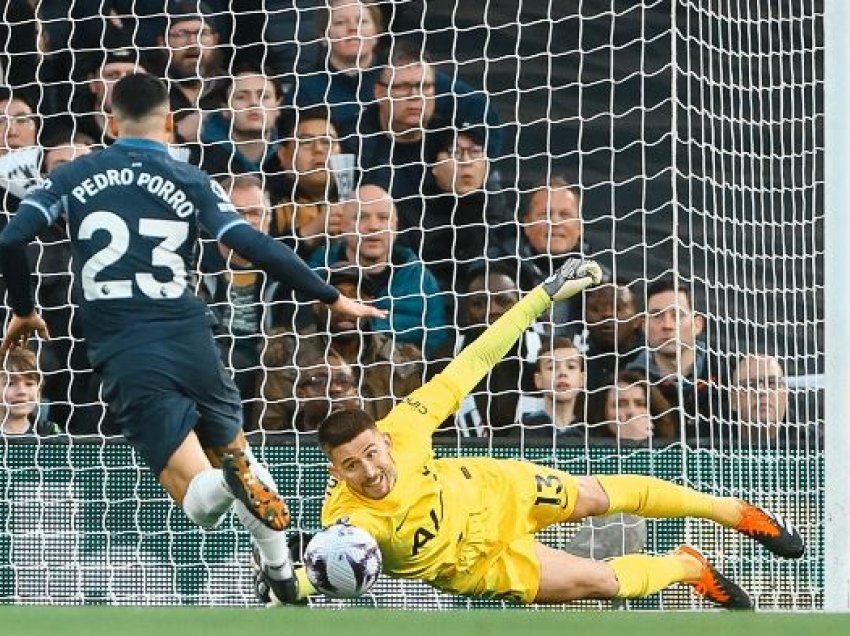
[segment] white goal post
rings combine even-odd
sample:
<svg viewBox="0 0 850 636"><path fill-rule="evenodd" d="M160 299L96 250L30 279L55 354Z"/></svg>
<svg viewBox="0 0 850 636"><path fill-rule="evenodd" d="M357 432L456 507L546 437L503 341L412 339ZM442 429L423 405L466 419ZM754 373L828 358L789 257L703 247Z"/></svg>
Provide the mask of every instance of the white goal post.
<svg viewBox="0 0 850 636"><path fill-rule="evenodd" d="M846 177L850 153L850 128L845 121L845 112L850 99L850 47L846 35L850 22L850 5L839 0L827 0L824 15L825 39L824 113L825 123L825 210L826 214L825 275L824 279L826 344L826 418L825 459L826 463L825 534L825 585L824 610L850 612L850 550L846 541L850 535L850 482L847 478L847 461L850 456L850 429L843 424L846 419L846 406L842 398L850 383L850 370L843 355L850 345L846 327L850 322L850 305L844 296L842 284L850 271L850 220L846 212L846 202L850 196L850 181Z"/></svg>

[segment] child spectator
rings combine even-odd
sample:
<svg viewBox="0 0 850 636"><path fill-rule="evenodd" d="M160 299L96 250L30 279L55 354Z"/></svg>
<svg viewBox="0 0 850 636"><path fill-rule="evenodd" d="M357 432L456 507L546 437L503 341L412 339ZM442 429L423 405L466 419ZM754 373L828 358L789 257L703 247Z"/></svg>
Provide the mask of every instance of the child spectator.
<svg viewBox="0 0 850 636"><path fill-rule="evenodd" d="M597 426L595 434L620 440L645 441L651 439L672 439L676 437L677 425L675 417L676 411L658 387L648 383L644 375L637 371L624 371L617 377L616 384L596 394L591 399L587 417L591 425Z"/></svg>
<svg viewBox="0 0 850 636"><path fill-rule="evenodd" d="M544 437L554 440L564 436L574 436L583 431L585 371L584 358L573 341L564 337L544 338L537 361L534 382L535 388L543 394L542 409L521 414L522 429L524 436L532 436L537 439Z"/></svg>
<svg viewBox="0 0 850 636"><path fill-rule="evenodd" d="M61 428L55 423L39 418L41 396L42 376L39 370L36 355L30 350L16 348L9 352L3 368L0 372L0 386L2 386L2 403L0 403L0 424L4 436L37 435L41 436L62 434Z"/></svg>

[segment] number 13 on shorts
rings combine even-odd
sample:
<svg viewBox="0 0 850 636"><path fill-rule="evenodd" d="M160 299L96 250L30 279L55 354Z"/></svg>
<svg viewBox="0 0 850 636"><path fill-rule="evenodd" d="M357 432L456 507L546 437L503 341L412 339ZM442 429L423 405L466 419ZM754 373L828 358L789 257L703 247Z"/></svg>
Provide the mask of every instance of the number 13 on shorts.
<svg viewBox="0 0 850 636"><path fill-rule="evenodd" d="M571 474L553 469L537 466L530 476L533 481L533 490L531 500L532 505L529 511L531 522L538 530L550 524L567 521L573 511L578 494L577 480Z"/></svg>
<svg viewBox="0 0 850 636"><path fill-rule="evenodd" d="M554 474L535 474L534 476L536 483L537 496L534 502L534 506L543 505L551 505L561 507L565 506L566 489L560 477Z"/></svg>

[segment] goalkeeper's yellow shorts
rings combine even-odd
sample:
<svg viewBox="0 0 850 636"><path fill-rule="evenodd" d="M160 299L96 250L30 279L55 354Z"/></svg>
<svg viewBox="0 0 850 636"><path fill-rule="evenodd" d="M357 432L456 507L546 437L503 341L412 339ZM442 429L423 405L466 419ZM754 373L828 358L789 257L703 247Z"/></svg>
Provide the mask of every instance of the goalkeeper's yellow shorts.
<svg viewBox="0 0 850 636"><path fill-rule="evenodd" d="M537 596L540 580L540 566L535 549L535 532L553 524L567 521L573 512L578 494L578 482L572 474L523 461L482 458L473 460L465 458L437 461L461 463L471 475L482 497L480 503L470 515L466 533L458 548L458 564L454 572L431 583L439 588L453 593L484 598L493 598L525 603L532 603Z"/></svg>

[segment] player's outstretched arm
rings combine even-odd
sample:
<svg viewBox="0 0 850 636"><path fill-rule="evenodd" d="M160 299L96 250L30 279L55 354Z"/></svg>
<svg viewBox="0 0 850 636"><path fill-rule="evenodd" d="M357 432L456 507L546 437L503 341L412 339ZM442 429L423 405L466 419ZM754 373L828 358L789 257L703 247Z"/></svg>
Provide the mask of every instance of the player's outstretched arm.
<svg viewBox="0 0 850 636"><path fill-rule="evenodd" d="M356 301L344 295L340 294L337 301L328 305L331 311L356 318L374 317L383 318L387 316L388 312L384 310Z"/></svg>
<svg viewBox="0 0 850 636"><path fill-rule="evenodd" d="M37 333L46 340L49 336L46 324L42 318L35 310L31 284L31 274L26 247L38 233L48 226L49 222L43 205L34 205L26 198L20 206L18 211L0 236L0 270L6 282L9 304L13 313L0 347L0 355L17 346L26 346L26 342L33 333Z"/></svg>
<svg viewBox="0 0 850 636"><path fill-rule="evenodd" d="M565 300L602 280L602 269L595 261L579 259L568 259L559 269L501 317L480 336L460 353L457 358L446 367L441 376L456 388L461 398L471 391L478 383L503 357L535 319L554 302Z"/></svg>
<svg viewBox="0 0 850 636"><path fill-rule="evenodd" d="M265 271L274 278L294 289L311 297L326 303L332 311L355 317L385 317L387 312L346 297L340 294L337 289L323 281L311 268L286 245L276 242L269 236L255 230L245 222L231 226L218 238L221 242Z"/></svg>

